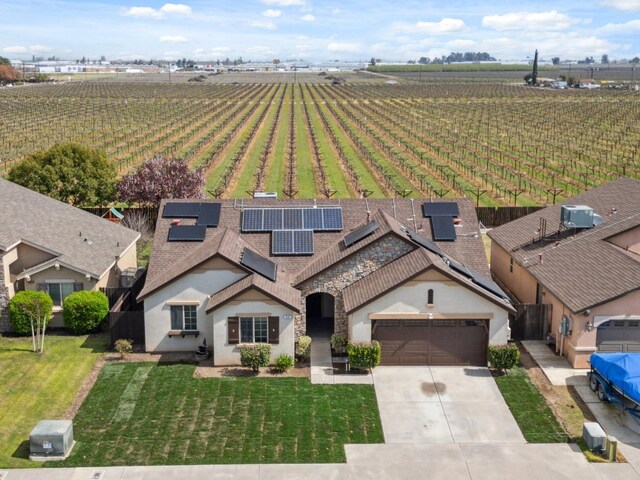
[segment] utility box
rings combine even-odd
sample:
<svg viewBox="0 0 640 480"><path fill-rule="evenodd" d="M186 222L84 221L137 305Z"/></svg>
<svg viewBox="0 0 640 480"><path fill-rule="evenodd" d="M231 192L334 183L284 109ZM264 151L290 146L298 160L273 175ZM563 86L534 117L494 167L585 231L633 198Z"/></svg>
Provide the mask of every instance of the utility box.
<svg viewBox="0 0 640 480"><path fill-rule="evenodd" d="M30 460L39 461L64 460L69 454L74 444L73 425L71 420L41 420L32 431L30 435Z"/></svg>
<svg viewBox="0 0 640 480"><path fill-rule="evenodd" d="M601 452L605 450L606 435L604 431L600 425L596 422L585 422L583 425L583 437L589 449L593 451Z"/></svg>
<svg viewBox="0 0 640 480"><path fill-rule="evenodd" d="M563 205L561 208L561 224L566 228L582 228L586 229L594 227L594 211L591 207L583 205Z"/></svg>

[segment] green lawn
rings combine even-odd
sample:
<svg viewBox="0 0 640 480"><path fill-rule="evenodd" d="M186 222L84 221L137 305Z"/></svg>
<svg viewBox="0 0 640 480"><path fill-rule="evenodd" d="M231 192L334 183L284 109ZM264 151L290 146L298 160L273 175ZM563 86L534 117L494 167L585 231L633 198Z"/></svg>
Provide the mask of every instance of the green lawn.
<svg viewBox="0 0 640 480"><path fill-rule="evenodd" d="M525 370L521 367L510 369L508 375L496 376L495 380L526 440L532 443L562 443L568 441L568 436L559 423L543 397L530 380Z"/></svg>
<svg viewBox="0 0 640 480"><path fill-rule="evenodd" d="M77 445L68 461L49 466L199 464L345 462L343 444L348 443L380 443L384 441L373 387L368 385L311 385L308 378L193 378L194 366L185 364L122 363L106 365L74 421L74 429Z"/></svg>
<svg viewBox="0 0 640 480"><path fill-rule="evenodd" d="M45 342L45 353L37 354L32 352L31 337L12 338L0 337L0 440L0 467L19 468L41 466L28 460L29 449L28 444L29 434L39 420L46 419L61 419L71 405L77 390L96 361L108 347L108 339L107 335L91 336L77 336L47 335Z"/></svg>

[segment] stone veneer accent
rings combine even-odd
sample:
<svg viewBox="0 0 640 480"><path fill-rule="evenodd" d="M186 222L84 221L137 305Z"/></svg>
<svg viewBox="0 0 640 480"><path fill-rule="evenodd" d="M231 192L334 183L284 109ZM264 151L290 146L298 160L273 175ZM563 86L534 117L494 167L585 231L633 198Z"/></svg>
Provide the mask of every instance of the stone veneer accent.
<svg viewBox="0 0 640 480"><path fill-rule="evenodd" d="M9 293L5 283L3 263L2 257L0 255L0 332L6 332L11 330L8 318L8 309Z"/></svg>
<svg viewBox="0 0 640 480"><path fill-rule="evenodd" d="M301 289L303 298L301 314L295 317L295 338L306 334L306 296L321 292L331 294L334 298L334 332L347 334L348 328L348 319L344 307L342 293L343 289L398 258L412 251L415 247L393 235L388 235L383 237L347 258L301 284L299 288Z"/></svg>

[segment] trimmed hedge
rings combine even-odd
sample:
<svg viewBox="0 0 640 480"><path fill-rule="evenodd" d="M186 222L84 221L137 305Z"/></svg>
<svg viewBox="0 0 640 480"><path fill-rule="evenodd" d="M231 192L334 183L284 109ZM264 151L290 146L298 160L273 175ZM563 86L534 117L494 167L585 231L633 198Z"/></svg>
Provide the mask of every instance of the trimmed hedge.
<svg viewBox="0 0 640 480"><path fill-rule="evenodd" d="M348 340L347 336L341 333L334 333L331 337L331 345L334 350L338 353L342 353L346 352L348 345Z"/></svg>
<svg viewBox="0 0 640 480"><path fill-rule="evenodd" d="M109 304L108 297L103 293L99 291L80 291L71 294L65 298L63 308L63 319L65 327L75 334L84 334L88 332L96 330L102 323L106 317L109 311Z"/></svg>
<svg viewBox="0 0 640 480"><path fill-rule="evenodd" d="M488 360L491 367L497 370L505 371L514 367L517 365L520 359L520 351L515 343L510 343L510 344L498 346L488 346Z"/></svg>
<svg viewBox="0 0 640 480"><path fill-rule="evenodd" d="M287 354L281 354L276 358L275 363L275 370L282 373L286 372L294 366L294 358Z"/></svg>
<svg viewBox="0 0 640 480"><path fill-rule="evenodd" d="M10 300L8 306L8 310L10 323L15 333L22 335L28 335L32 333L31 328L31 319L29 313L36 314L36 310L39 305L43 312L45 312L46 324L48 324L52 317L53 305L53 301L49 295L43 292L32 290L24 290L16 293Z"/></svg>
<svg viewBox="0 0 640 480"><path fill-rule="evenodd" d="M298 338L296 350L296 354L299 358L304 359L308 359L310 352L310 348L312 340L310 336L303 336Z"/></svg>
<svg viewBox="0 0 640 480"><path fill-rule="evenodd" d="M260 367L265 367L269 365L271 354L271 344L245 344L238 347L240 351L241 361L241 366L251 368L254 372L258 372Z"/></svg>
<svg viewBox="0 0 640 480"><path fill-rule="evenodd" d="M370 369L380 364L381 358L381 345L375 340L369 342L365 342L349 343L348 348L349 362L352 368Z"/></svg>

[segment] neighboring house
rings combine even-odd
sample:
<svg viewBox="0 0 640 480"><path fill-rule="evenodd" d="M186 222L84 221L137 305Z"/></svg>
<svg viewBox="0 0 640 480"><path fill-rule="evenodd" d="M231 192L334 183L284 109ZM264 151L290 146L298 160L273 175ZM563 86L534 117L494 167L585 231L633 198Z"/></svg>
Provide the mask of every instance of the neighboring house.
<svg viewBox="0 0 640 480"><path fill-rule="evenodd" d="M54 313L53 326L62 326L61 313L65 297L77 290L96 290L102 287L119 287L121 272L136 268L136 242L141 234L84 211L0 178L0 331L10 331L6 306L10 298L19 290L39 290L48 293L54 301Z"/></svg>
<svg viewBox="0 0 640 480"><path fill-rule="evenodd" d="M426 203L428 218L424 215L422 202L407 199L293 200L254 199L213 201L162 201L146 283L137 300L144 300L146 351L195 351L205 338L212 348L215 365L239 364L238 343L271 343L273 356L283 353L293 355L295 340L303 335L328 335L335 332L346 333L351 341L381 341L384 364L486 365L487 344L505 344L509 338L508 315L513 309L504 293L491 280L473 203L465 200ZM434 228L440 242L432 242Z"/></svg>
<svg viewBox="0 0 640 480"><path fill-rule="evenodd" d="M492 230L489 235L492 240L491 269L496 279L523 303L552 304L552 319L548 332L555 340L556 350L561 351L575 368L587 367L590 354L596 351L640 351L640 182L627 178L621 178L563 202L565 206L555 205Z"/></svg>

